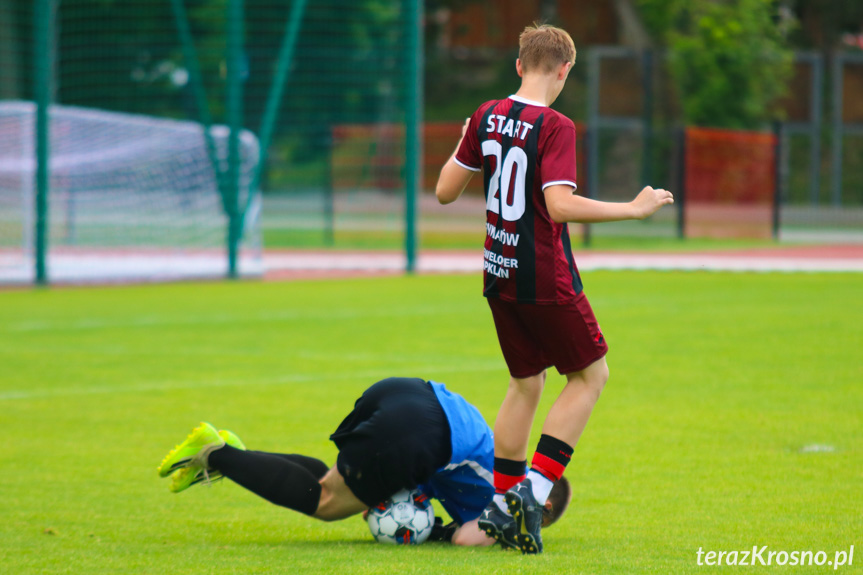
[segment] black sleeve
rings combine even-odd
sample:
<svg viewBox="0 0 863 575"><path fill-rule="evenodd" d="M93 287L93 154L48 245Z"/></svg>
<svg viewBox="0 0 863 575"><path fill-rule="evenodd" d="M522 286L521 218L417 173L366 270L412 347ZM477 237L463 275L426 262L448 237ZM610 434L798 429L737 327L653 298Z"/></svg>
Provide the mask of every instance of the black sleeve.
<svg viewBox="0 0 863 575"><path fill-rule="evenodd" d="M443 525L443 520L439 517L435 517L435 522L428 540L430 542L444 542L451 543L454 534L458 526L457 522L453 521L446 525Z"/></svg>

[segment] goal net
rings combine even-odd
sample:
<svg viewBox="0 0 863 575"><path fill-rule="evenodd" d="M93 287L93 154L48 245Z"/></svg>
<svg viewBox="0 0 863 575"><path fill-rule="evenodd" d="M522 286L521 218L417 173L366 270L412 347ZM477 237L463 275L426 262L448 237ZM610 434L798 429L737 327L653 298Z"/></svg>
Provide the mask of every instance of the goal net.
<svg viewBox="0 0 863 575"><path fill-rule="evenodd" d="M148 281L191 278L225 277L228 263L226 253L228 221L218 174L227 172L229 129L219 125L211 127L209 139L201 123L79 107L55 105L50 106L50 139L47 273L52 282ZM37 159L35 153L36 105L31 102L4 101L0 103L0 283L28 283L34 280L34 219ZM260 197L249 190L260 155L257 138L248 130L240 134L239 205L245 209L242 246L237 260L240 275L259 275L263 270L259 224Z"/></svg>

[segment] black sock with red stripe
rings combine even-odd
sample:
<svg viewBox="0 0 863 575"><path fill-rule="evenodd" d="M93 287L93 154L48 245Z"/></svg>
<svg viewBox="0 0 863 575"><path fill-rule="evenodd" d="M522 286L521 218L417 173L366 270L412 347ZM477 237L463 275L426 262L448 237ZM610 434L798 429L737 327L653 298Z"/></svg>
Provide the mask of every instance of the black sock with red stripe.
<svg viewBox="0 0 863 575"><path fill-rule="evenodd" d="M552 482L559 480L571 458L574 449L564 442L548 435L542 434L538 443L537 448L531 463L531 469L539 473L544 476Z"/></svg>
<svg viewBox="0 0 863 575"><path fill-rule="evenodd" d="M503 494L523 480L526 475L526 460L522 461L518 461L495 457L493 470L495 493L494 499L502 510L506 509L503 498Z"/></svg>
<svg viewBox="0 0 863 575"><path fill-rule="evenodd" d="M503 494L524 479L526 474L526 461L518 461L495 457L493 470L494 472L494 485L496 493Z"/></svg>

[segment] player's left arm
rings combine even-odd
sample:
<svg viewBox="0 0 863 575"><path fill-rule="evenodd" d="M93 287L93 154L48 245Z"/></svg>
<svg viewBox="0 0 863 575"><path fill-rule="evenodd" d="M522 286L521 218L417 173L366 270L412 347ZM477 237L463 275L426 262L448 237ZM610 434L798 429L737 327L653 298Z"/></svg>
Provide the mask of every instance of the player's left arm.
<svg viewBox="0 0 863 575"><path fill-rule="evenodd" d="M646 186L633 201L625 203L598 201L574 194L573 188L568 185L551 185L544 190L545 201L550 217L557 223L573 222L578 223L599 223L630 220L641 220L653 214L663 206L673 204L673 195L666 190Z"/></svg>
<svg viewBox="0 0 863 575"><path fill-rule="evenodd" d="M467 546L488 546L495 543L495 539L488 536L478 528L478 519L474 519L463 524L456 528L451 540L454 545Z"/></svg>
<svg viewBox="0 0 863 575"><path fill-rule="evenodd" d="M458 199L474 174L474 170L469 169L457 161L456 156L463 143L470 121L468 117L462 129L462 135L453 153L446 163L442 168L436 188L436 196L440 204L448 204L453 202Z"/></svg>
<svg viewBox="0 0 863 575"><path fill-rule="evenodd" d="M540 144L543 157L541 168L542 187L544 198L549 215L555 223L596 223L643 219L648 217L665 205L673 203L673 195L665 189L655 189L649 186L645 187L633 201L625 203L598 201L575 194L576 158L575 149L576 137L574 125L569 120L559 120L549 126L548 132L543 132Z"/></svg>

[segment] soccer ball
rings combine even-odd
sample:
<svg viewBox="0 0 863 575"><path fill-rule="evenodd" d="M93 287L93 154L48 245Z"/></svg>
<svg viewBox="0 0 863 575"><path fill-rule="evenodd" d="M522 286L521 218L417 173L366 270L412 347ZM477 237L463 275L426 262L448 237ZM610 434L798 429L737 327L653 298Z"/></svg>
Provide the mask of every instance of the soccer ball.
<svg viewBox="0 0 863 575"><path fill-rule="evenodd" d="M434 523L434 511L428 496L417 490L402 490L393 495L390 499L383 502L370 509L368 515L368 525L373 536L379 543L396 544L420 544L426 541L431 534Z"/></svg>

